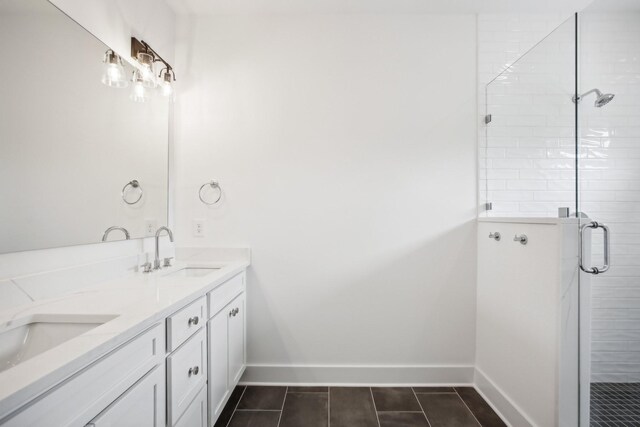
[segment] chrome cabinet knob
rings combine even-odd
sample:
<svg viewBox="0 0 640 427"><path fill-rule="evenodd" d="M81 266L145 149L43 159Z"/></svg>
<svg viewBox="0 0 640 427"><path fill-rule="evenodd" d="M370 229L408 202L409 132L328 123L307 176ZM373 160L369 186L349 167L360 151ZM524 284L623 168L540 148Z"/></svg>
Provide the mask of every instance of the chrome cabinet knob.
<svg viewBox="0 0 640 427"><path fill-rule="evenodd" d="M500 232L496 232L492 233L490 231L489 238L495 239L493 240L498 241L502 240L501 239L501 235Z"/></svg>
<svg viewBox="0 0 640 427"><path fill-rule="evenodd" d="M189 326L194 325L198 325L199 321L199 317L198 316L194 316L194 317L188 319L188 322Z"/></svg>
<svg viewBox="0 0 640 427"><path fill-rule="evenodd" d="M189 368L188 375L189 377L193 375L198 375L199 371L199 367L198 366L194 366L196 367Z"/></svg>
<svg viewBox="0 0 640 427"><path fill-rule="evenodd" d="M232 309L229 313L229 317L235 317L239 312L239 308L235 307L237 308Z"/></svg>

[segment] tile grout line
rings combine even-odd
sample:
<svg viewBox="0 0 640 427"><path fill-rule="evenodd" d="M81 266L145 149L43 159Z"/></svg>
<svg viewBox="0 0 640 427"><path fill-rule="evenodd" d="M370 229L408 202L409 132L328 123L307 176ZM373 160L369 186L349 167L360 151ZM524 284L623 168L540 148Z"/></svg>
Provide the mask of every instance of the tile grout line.
<svg viewBox="0 0 640 427"><path fill-rule="evenodd" d="M460 395L458 392L456 387L454 387L455 392L458 397L469 411L475 420L478 424L478 426L482 427L482 425L477 418L475 414L471 409Z"/></svg>
<svg viewBox="0 0 640 427"><path fill-rule="evenodd" d="M330 427L330 404L331 396L330 392L331 386L327 387L327 408L328 406L327 413L328 417L327 422L327 427Z"/></svg>
<svg viewBox="0 0 640 427"><path fill-rule="evenodd" d="M429 427L431 427L431 424L428 418L424 409L421 404L413 387L411 387L412 393L413 391L414 396L418 402L419 406L420 407L425 418Z"/></svg>
<svg viewBox="0 0 640 427"><path fill-rule="evenodd" d="M228 427L236 412L240 402L246 391L248 387L249 386L245 386L238 401L235 406L230 418L229 419L225 426ZM224 409L225 408L221 409L224 410Z"/></svg>
<svg viewBox="0 0 640 427"><path fill-rule="evenodd" d="M287 386L285 391L285 395L283 401L281 410L277 425L276 427L279 427L282 417L282 415L288 392L289 387Z"/></svg>
<svg viewBox="0 0 640 427"><path fill-rule="evenodd" d="M379 417L376 405L374 395L373 397L372 387L369 387L374 409L375 415L376 413L376 418L378 423L378 427L381 427L379 419Z"/></svg>

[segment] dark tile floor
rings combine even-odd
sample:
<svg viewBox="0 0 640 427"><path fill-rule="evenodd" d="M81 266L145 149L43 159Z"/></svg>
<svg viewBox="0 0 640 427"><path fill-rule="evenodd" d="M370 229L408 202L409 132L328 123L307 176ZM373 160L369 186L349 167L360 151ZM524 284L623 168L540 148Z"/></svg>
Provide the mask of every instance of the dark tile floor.
<svg viewBox="0 0 640 427"><path fill-rule="evenodd" d="M490 407L474 389L469 387L335 387L302 387L238 386L234 392L214 427L438 427L501 427L506 426Z"/></svg>
<svg viewBox="0 0 640 427"><path fill-rule="evenodd" d="M592 427L607 427L640 426L640 383L591 383L591 421L590 423Z"/></svg>

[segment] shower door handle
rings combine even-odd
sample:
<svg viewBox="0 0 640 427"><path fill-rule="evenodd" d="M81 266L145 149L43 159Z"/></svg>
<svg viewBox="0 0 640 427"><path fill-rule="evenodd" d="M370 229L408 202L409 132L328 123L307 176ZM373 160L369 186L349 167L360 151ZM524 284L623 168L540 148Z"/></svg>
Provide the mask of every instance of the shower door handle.
<svg viewBox="0 0 640 427"><path fill-rule="evenodd" d="M580 227L580 242L579 265L581 270L587 273L596 275L608 271L610 264L610 229L604 224L593 221L585 224ZM603 230L604 254L604 265L601 267L585 267L583 263L584 261L584 236L586 229L597 229L600 228Z"/></svg>

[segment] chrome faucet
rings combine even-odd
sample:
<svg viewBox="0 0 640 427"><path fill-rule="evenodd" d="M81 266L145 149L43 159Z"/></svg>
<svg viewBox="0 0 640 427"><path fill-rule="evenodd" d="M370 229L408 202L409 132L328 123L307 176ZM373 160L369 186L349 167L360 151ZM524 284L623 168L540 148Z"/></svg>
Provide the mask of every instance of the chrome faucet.
<svg viewBox="0 0 640 427"><path fill-rule="evenodd" d="M117 231L115 230L121 231L124 233L125 237L126 240L130 240L130 236L129 232L123 227L113 226L107 229L104 233L102 238L102 242L106 242L109 234L113 231Z"/></svg>
<svg viewBox="0 0 640 427"><path fill-rule="evenodd" d="M172 232L167 226L162 226L156 231L155 238L155 256L154 265L153 267L155 271L161 269L161 265L159 253L159 243L160 233L163 231L167 231L171 243L174 241Z"/></svg>

